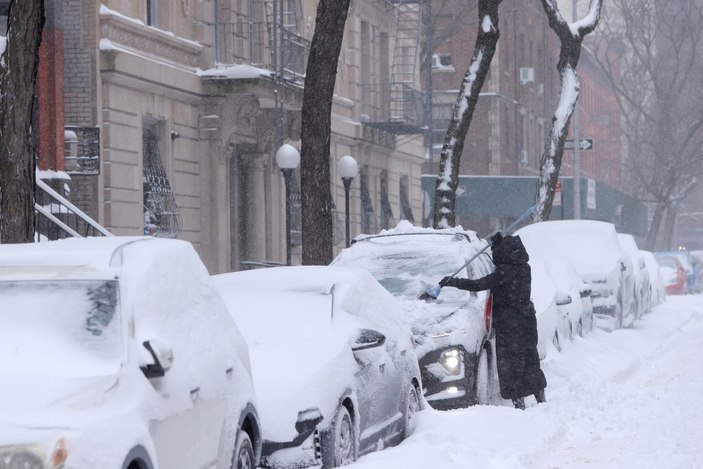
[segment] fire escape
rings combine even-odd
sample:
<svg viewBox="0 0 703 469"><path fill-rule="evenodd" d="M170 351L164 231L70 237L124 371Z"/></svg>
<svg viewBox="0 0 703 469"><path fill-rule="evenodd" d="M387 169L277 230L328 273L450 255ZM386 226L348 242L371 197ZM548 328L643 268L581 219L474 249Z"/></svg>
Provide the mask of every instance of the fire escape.
<svg viewBox="0 0 703 469"><path fill-rule="evenodd" d="M379 84L364 84L362 103L362 122L369 127L379 129L393 135L406 135L426 132L425 117L425 97L419 89L420 85L419 74L420 47L423 32L422 9L424 3L420 0L387 0L394 11L396 27L392 57L388 80L382 77Z"/></svg>

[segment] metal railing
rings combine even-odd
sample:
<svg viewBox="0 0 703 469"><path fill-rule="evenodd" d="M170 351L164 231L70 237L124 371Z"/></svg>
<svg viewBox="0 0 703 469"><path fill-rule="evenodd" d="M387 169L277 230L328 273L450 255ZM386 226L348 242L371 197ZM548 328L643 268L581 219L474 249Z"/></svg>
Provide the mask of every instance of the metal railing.
<svg viewBox="0 0 703 469"><path fill-rule="evenodd" d="M34 207L37 214L35 239L37 242L74 237L105 236L113 236L110 232L100 225L43 181L37 177L36 182L36 190Z"/></svg>
<svg viewBox="0 0 703 469"><path fill-rule="evenodd" d="M310 41L284 28L280 28L279 24L270 21L260 22L218 23L219 34L218 61L220 65L239 64L245 63L262 68L271 70L276 73L280 72L284 80L302 85L304 80L310 46ZM279 28L276 32L277 44L274 43L274 28Z"/></svg>

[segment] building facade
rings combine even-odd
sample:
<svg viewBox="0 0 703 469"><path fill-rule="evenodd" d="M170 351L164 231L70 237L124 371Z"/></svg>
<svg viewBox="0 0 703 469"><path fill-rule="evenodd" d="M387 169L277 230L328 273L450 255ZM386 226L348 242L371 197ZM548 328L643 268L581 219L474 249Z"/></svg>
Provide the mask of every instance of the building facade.
<svg viewBox="0 0 703 469"><path fill-rule="evenodd" d="M192 0L105 0L101 3L75 0L60 2L65 66L63 108L67 141L66 173L70 175L71 200L116 235L150 235L177 237L193 242L212 273L283 263L286 257L286 206L284 180L275 160L276 150L286 142L300 149L300 113L308 48L315 22L316 2L303 0L196 1ZM400 100L397 81L402 66L399 49L418 51L417 36L410 47L412 18L419 28L419 10L383 0L353 0L346 26L333 104L330 161L332 180L319 182L331 186L335 216L335 247L341 249L344 243L344 189L335 164L343 155L353 155L361 168L350 189L350 236L394 226L399 219L420 220L422 195L419 181L426 151L408 104L394 107ZM291 182L292 263L300 263L300 188L297 170ZM414 74L403 84L410 90L419 90L419 79Z"/></svg>

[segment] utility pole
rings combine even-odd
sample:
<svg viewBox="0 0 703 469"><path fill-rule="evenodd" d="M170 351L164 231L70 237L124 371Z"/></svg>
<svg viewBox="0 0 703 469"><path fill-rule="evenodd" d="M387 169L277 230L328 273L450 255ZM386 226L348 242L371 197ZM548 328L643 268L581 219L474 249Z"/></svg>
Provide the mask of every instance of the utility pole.
<svg viewBox="0 0 703 469"><path fill-rule="evenodd" d="M573 219L581 219L581 199L580 195L581 191L580 186L580 150L579 121L578 98L574 105L573 118L573 139L574 143L573 150L573 157L574 183L573 187L574 191L573 202ZM577 0L572 0L572 18L575 23L578 19L577 6Z"/></svg>

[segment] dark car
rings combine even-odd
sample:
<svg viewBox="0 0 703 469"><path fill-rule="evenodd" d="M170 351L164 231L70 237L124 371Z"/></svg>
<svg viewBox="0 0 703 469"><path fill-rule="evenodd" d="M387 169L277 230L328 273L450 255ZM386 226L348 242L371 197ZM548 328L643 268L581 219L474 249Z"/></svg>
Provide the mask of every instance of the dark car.
<svg viewBox="0 0 703 469"><path fill-rule="evenodd" d="M435 409L463 408L471 405L488 403L496 382L494 362L494 342L491 329L491 299L489 291L475 293L453 288L444 289L436 300L425 301L417 298L428 289L435 287L442 278L460 270L456 277L480 278L494 270L489 254L485 252L465 268L461 268L472 256L486 246L486 240L479 240L475 233L457 228L436 230L402 225L378 235L357 237L349 248L343 250L331 264L337 266L354 266L366 269L391 293L399 299L403 307L405 320L413 332L427 401Z"/></svg>

